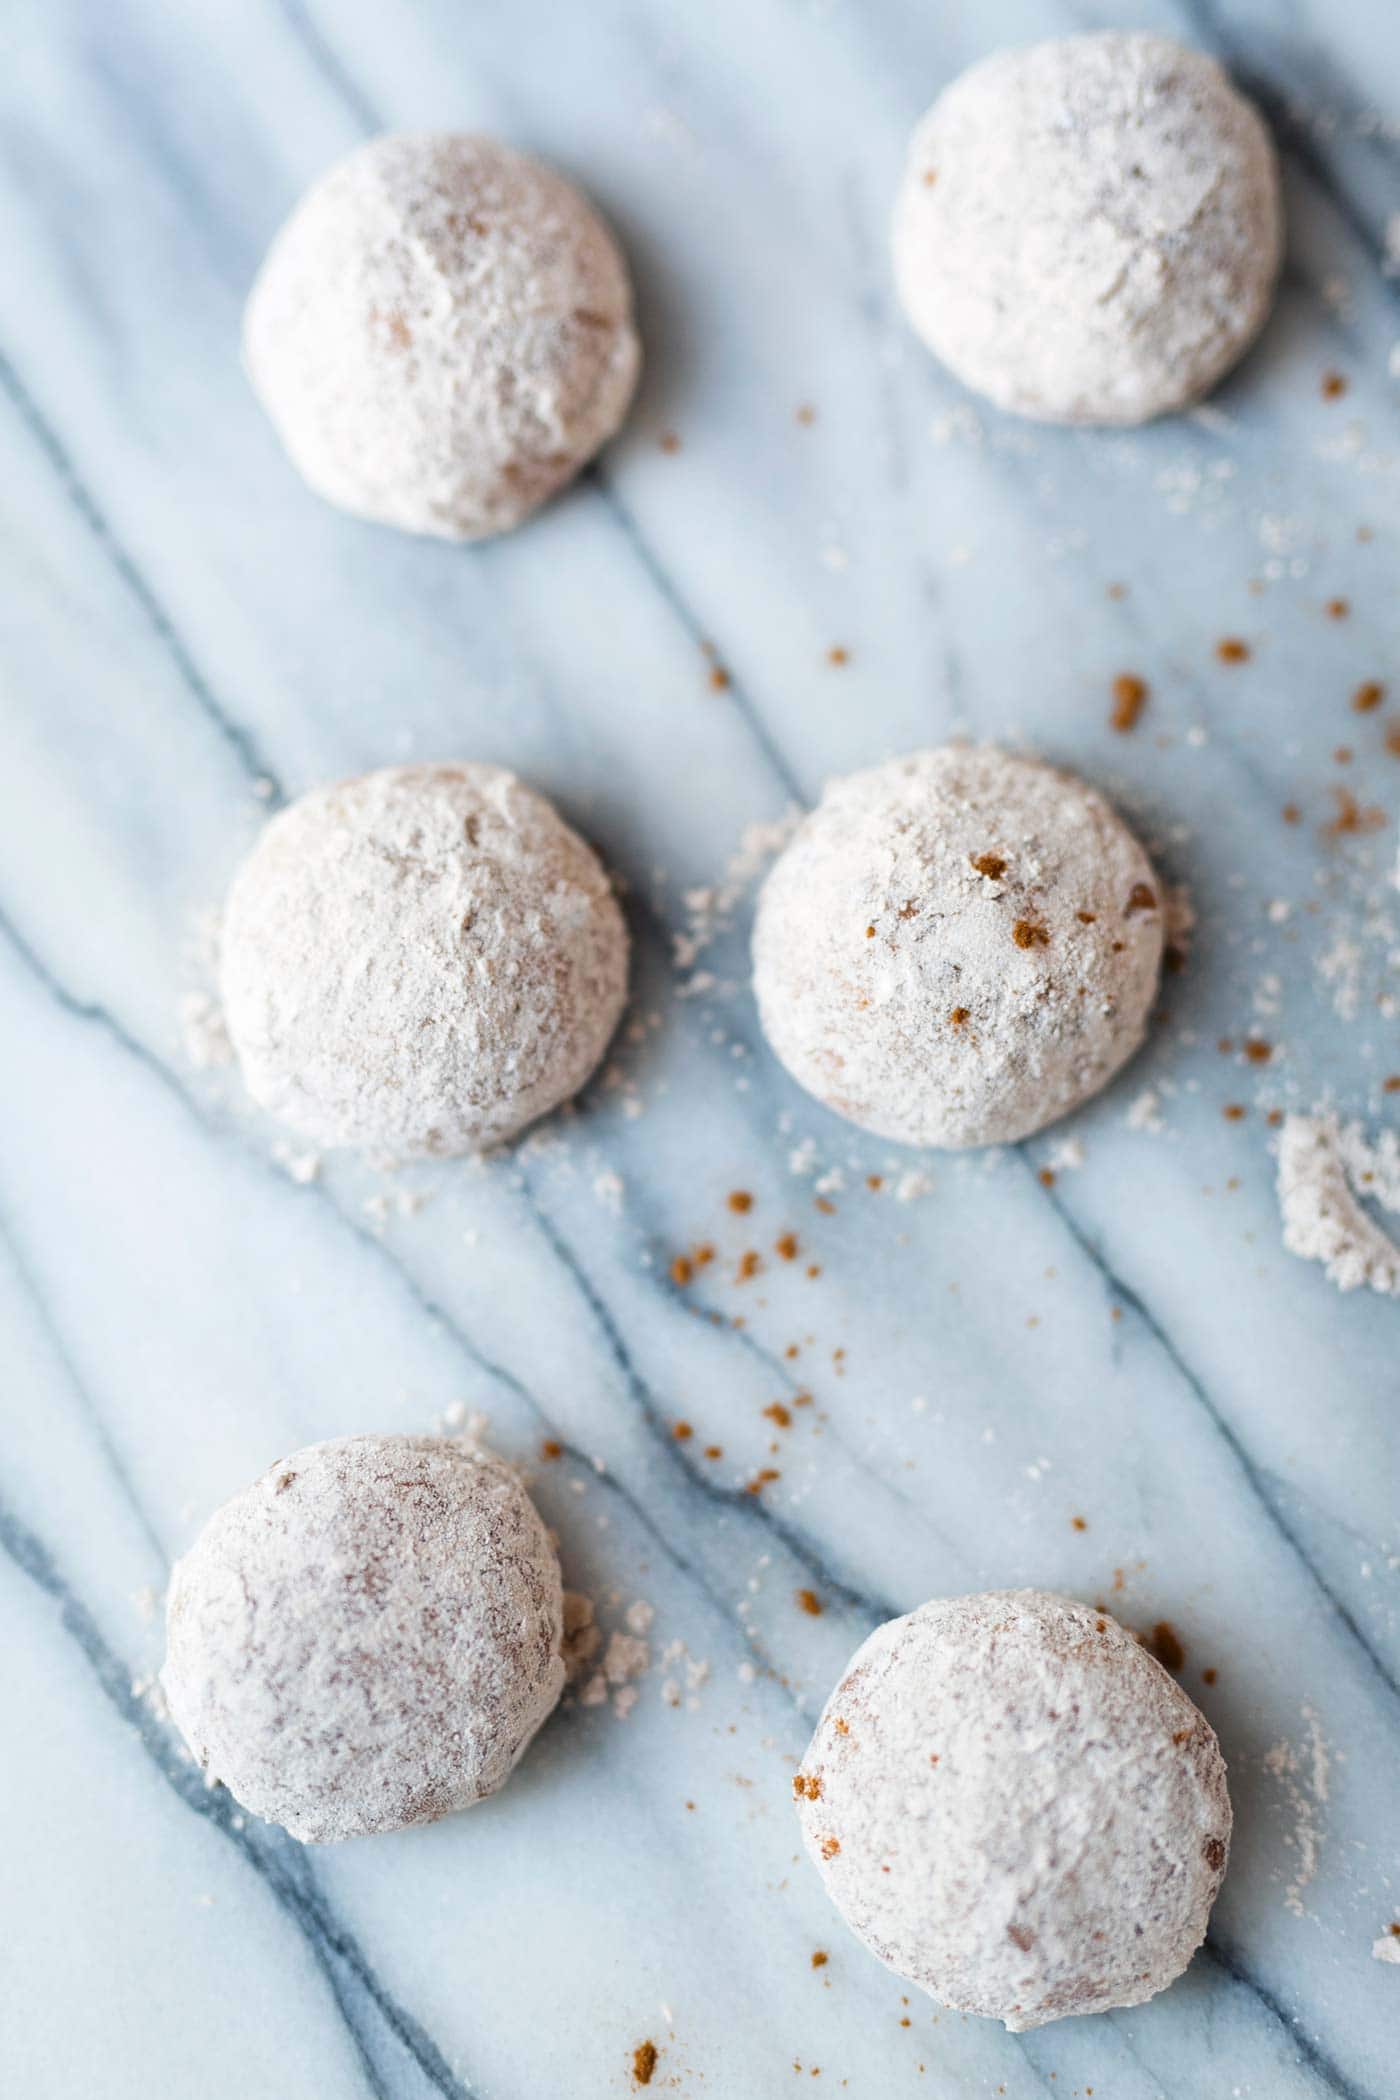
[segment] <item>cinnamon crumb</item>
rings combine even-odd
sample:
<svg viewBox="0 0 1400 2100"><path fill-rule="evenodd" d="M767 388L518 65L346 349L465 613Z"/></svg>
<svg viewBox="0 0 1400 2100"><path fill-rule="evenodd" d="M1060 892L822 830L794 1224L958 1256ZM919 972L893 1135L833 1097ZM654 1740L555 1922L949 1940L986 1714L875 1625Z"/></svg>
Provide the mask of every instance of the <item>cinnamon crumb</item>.
<svg viewBox="0 0 1400 2100"><path fill-rule="evenodd" d="M659 449L665 454L674 455L680 451L682 441L676 432L668 430L661 434L658 440Z"/></svg>
<svg viewBox="0 0 1400 2100"><path fill-rule="evenodd" d="M970 1010L963 1006L959 1006L952 1009L949 1018L952 1025L956 1027L962 1027L970 1018Z"/></svg>
<svg viewBox="0 0 1400 2100"><path fill-rule="evenodd" d="M829 1956L825 1950L818 1949L813 1951L811 1958L811 1965L813 1969L819 1969L828 1964Z"/></svg>
<svg viewBox="0 0 1400 2100"><path fill-rule="evenodd" d="M1086 925L1096 924L1096 914L1086 910L1080 910L1075 914L1079 922Z"/></svg>
<svg viewBox="0 0 1400 2100"><path fill-rule="evenodd" d="M1351 836L1374 831L1385 826L1386 820L1384 812L1375 806L1363 808L1349 789L1340 787L1332 789L1337 804L1338 815L1324 829L1324 835L1331 837Z"/></svg>
<svg viewBox="0 0 1400 2100"><path fill-rule="evenodd" d="M813 1800L820 1799L822 1794L822 1785L819 1776L804 1777L800 1772L794 1776L793 1785L794 1794L799 1799L804 1798Z"/></svg>
<svg viewBox="0 0 1400 2100"><path fill-rule="evenodd" d="M798 1236L793 1232L785 1232L775 1243L774 1250L781 1260L792 1261L797 1257L799 1250Z"/></svg>
<svg viewBox="0 0 1400 2100"><path fill-rule="evenodd" d="M826 1197L819 1196L814 1199L814 1206L821 1214L829 1216L836 1214L836 1205Z"/></svg>
<svg viewBox="0 0 1400 2100"><path fill-rule="evenodd" d="M792 1417L789 1409L781 1402L775 1401L762 1410L764 1417L783 1429L790 1427Z"/></svg>
<svg viewBox="0 0 1400 2100"><path fill-rule="evenodd" d="M795 1593L798 1606L806 1614L813 1617L820 1616L823 1610L822 1602L815 1591L809 1588L800 1588Z"/></svg>
<svg viewBox="0 0 1400 2100"><path fill-rule="evenodd" d="M675 1440L681 1442L688 1441L693 1435L693 1428L689 1421L682 1419L675 1422L672 1429L672 1435Z"/></svg>
<svg viewBox="0 0 1400 2100"><path fill-rule="evenodd" d="M822 1841L820 1849L823 1858L829 1860L838 1855L841 1849L839 1841L833 1836L829 1836Z"/></svg>
<svg viewBox="0 0 1400 2100"><path fill-rule="evenodd" d="M723 1448L715 1443L704 1448L703 1455L707 1461L719 1461L723 1456Z"/></svg>
<svg viewBox="0 0 1400 2100"><path fill-rule="evenodd" d="M1301 809L1294 803L1287 803L1283 808L1281 813L1284 822L1291 825L1297 825L1301 820Z"/></svg>
<svg viewBox="0 0 1400 2100"><path fill-rule="evenodd" d="M755 1250L747 1250L740 1256L736 1273L736 1281L742 1283L752 1279L761 1269L761 1258Z"/></svg>
<svg viewBox="0 0 1400 2100"><path fill-rule="evenodd" d="M1152 888L1144 882L1138 882L1132 887L1124 909L1124 917L1129 917L1140 911L1153 911L1157 909L1157 897Z"/></svg>
<svg viewBox="0 0 1400 2100"><path fill-rule="evenodd" d="M841 645L834 645L827 650L827 662L833 667L843 667L849 662L850 658L848 649Z"/></svg>
<svg viewBox="0 0 1400 2100"><path fill-rule="evenodd" d="M1330 370L1324 374L1320 383L1321 396L1325 401L1338 399L1346 394L1349 382L1343 374L1334 370Z"/></svg>
<svg viewBox="0 0 1400 2100"><path fill-rule="evenodd" d="M760 1496L763 1487L781 1478L780 1472L773 1468L763 1468L746 1484L745 1493L751 1496Z"/></svg>
<svg viewBox="0 0 1400 2100"><path fill-rule="evenodd" d="M876 933L876 928L874 924L868 924L865 930L865 935L867 939L875 938Z"/></svg>
<svg viewBox="0 0 1400 2100"><path fill-rule="evenodd" d="M936 169L929 168L924 171L921 178L924 186L931 187L935 185L938 178Z"/></svg>
<svg viewBox="0 0 1400 2100"><path fill-rule="evenodd" d="M849 1724L843 1717L837 1716L833 1724L836 1732L844 1736L849 1734Z"/></svg>
<svg viewBox="0 0 1400 2100"><path fill-rule="evenodd" d="M1379 681L1369 680L1359 685L1353 694L1351 703L1353 711L1363 713L1372 711L1381 704L1385 696L1386 687Z"/></svg>
<svg viewBox="0 0 1400 2100"><path fill-rule="evenodd" d="M1383 1092L1388 1093L1400 1092L1400 1074L1392 1074L1387 1077L1383 1084Z"/></svg>
<svg viewBox="0 0 1400 2100"><path fill-rule="evenodd" d="M1164 1620L1155 1623L1143 1643L1151 1654L1167 1669L1177 1671L1181 1669L1186 1659L1185 1649L1176 1631L1170 1622Z"/></svg>
<svg viewBox="0 0 1400 2100"><path fill-rule="evenodd" d="M710 670L708 680L710 688L715 691L722 691L728 689L732 683L730 673L723 666L716 664Z"/></svg>
<svg viewBox="0 0 1400 2100"><path fill-rule="evenodd" d="M1243 640L1237 637L1225 637L1216 644L1216 654L1219 661L1225 664L1238 664L1248 661L1251 655L1250 646Z"/></svg>
<svg viewBox="0 0 1400 2100"><path fill-rule="evenodd" d="M992 852L984 852L971 857L971 864L976 872L992 880L997 880L1006 872L1007 859Z"/></svg>
<svg viewBox="0 0 1400 2100"><path fill-rule="evenodd" d="M1212 1666L1202 1670L1202 1681L1208 1686L1212 1686L1217 1682L1218 1670Z"/></svg>
<svg viewBox="0 0 1400 2100"><path fill-rule="evenodd" d="M1325 614L1330 619L1337 621L1346 619L1350 612L1350 604L1347 599L1338 597L1327 601L1324 607Z"/></svg>
<svg viewBox="0 0 1400 2100"><path fill-rule="evenodd" d="M547 1438L542 1441L540 1448L540 1456L543 1461L555 1461L563 1455L563 1444L555 1438Z"/></svg>
<svg viewBox="0 0 1400 2100"><path fill-rule="evenodd" d="M1072 1528L1077 1532L1083 1533L1088 1530L1087 1520L1081 1516L1077 1515L1071 1518Z"/></svg>
<svg viewBox="0 0 1400 2100"><path fill-rule="evenodd" d="M1029 950L1035 947L1049 945L1049 933L1043 926L1029 920L1021 919L1015 922L1012 929L1012 939L1021 950Z"/></svg>
<svg viewBox="0 0 1400 2100"><path fill-rule="evenodd" d="M1332 753L1334 762L1340 765L1347 765L1353 762L1354 753L1351 747L1345 746L1337 746Z"/></svg>
<svg viewBox="0 0 1400 2100"><path fill-rule="evenodd" d="M1400 725L1393 725L1388 728L1385 739L1386 750L1392 755L1400 756Z"/></svg>
<svg viewBox="0 0 1400 2100"><path fill-rule="evenodd" d="M1147 701L1149 688L1143 679L1133 674L1121 673L1114 679L1112 687L1113 705L1109 720L1111 728L1121 733L1129 733L1136 725Z"/></svg>
<svg viewBox="0 0 1400 2100"><path fill-rule="evenodd" d="M1223 1118L1229 1121L1238 1121L1244 1119L1247 1112L1245 1107L1240 1104L1228 1104L1222 1110Z"/></svg>
<svg viewBox="0 0 1400 2100"><path fill-rule="evenodd" d="M866 1187L873 1192L878 1192L883 1186L883 1176L873 1173L866 1176Z"/></svg>
<svg viewBox="0 0 1400 2100"><path fill-rule="evenodd" d="M673 1283L679 1287L684 1287L692 1281L694 1271L691 1259L684 1255L676 1255L670 1266L670 1276Z"/></svg>
<svg viewBox="0 0 1400 2100"><path fill-rule="evenodd" d="M1039 1170L1037 1177L1039 1184L1048 1190L1054 1187L1056 1179L1054 1171L1046 1167Z"/></svg>
<svg viewBox="0 0 1400 2100"><path fill-rule="evenodd" d="M649 2039L639 2044L633 2052L632 2073L635 2086L643 2087L650 2084L659 2059L659 2053L655 2044Z"/></svg>
<svg viewBox="0 0 1400 2100"><path fill-rule="evenodd" d="M1262 1038L1252 1037L1247 1039L1243 1047L1243 1054L1248 1062L1261 1065L1269 1063L1273 1054L1272 1046Z"/></svg>
<svg viewBox="0 0 1400 2100"><path fill-rule="evenodd" d="M746 1190L735 1189L727 1196L727 1206L731 1212L738 1214L746 1214L752 1209L754 1201L752 1194Z"/></svg>
<svg viewBox="0 0 1400 2100"><path fill-rule="evenodd" d="M810 404L804 403L799 405L795 412L795 419L798 424L808 428L816 422L816 409Z"/></svg>

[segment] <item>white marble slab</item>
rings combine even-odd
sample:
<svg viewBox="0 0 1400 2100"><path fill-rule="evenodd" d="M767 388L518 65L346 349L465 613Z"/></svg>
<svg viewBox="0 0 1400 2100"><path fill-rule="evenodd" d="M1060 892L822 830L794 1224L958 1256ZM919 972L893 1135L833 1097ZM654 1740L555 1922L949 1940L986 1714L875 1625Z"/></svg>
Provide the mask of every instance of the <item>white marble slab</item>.
<svg viewBox="0 0 1400 2100"><path fill-rule="evenodd" d="M1369 1954L1400 1905L1396 1309L1334 1290L1280 1247L1266 1111L1323 1097L1380 1124L1400 1054L1387 875L1400 789L1387 712L1351 714L1352 688L1396 673L1399 19L1382 0L938 8L897 0L540 3L15 0L0 68L0 664L7 735L0 837L0 1018L9 1113L0 1167L0 1573L6 1634L3 2090L35 2096L581 2096L627 2092L637 2043L657 2044L657 2088L765 2100L815 2073L841 2093L1383 2100L1393 2092L1400 1977ZM823 1696L871 1623L941 1591L1036 1582L1107 1600L1135 1626L1170 1620L1233 1773L1237 1846L1208 1944L1181 1985L1144 2009L1016 2037L913 2001L847 1937L798 1851L789 1776ZM1083 769L1133 811L1200 914L1193 957L1141 1062L1071 1127L991 1161L935 1159L915 1201L891 1193L917 1160L852 1134L798 1094L764 1054L743 980L747 898L700 961L715 990L681 998L670 955L691 888L720 880L743 835L842 770L959 729L1024 740ZM569 1570L614 1626L636 1598L656 1608L637 1710L563 1710L504 1796L448 1826L308 1853L202 1792L140 1692L161 1653L151 1601L208 1508L292 1445L360 1428L424 1429L464 1406L515 1456L563 1443L537 1481ZM504 760L559 797L626 879L638 946L635 1025L579 1115L489 1166L377 1172L340 1161L298 1186L229 1075L190 1067L176 1012L196 976L191 934L270 804L326 777L413 755ZM1275 325L1207 413L1124 437L1033 429L980 410L910 342L891 307L884 232L907 127L950 73L997 42L1130 19L1216 48L1266 101L1286 154L1292 259ZM650 366L628 434L578 489L515 539L469 551L396 538L325 510L292 477L237 368L238 310L263 245L307 179L371 128L435 123L492 128L563 163L615 218L636 267ZM1131 738L1107 729L1109 681L1126 668L1150 679L1151 707ZM1343 782L1387 824L1355 839L1321 836ZM804 1257L736 1286L734 1260L789 1228ZM791 1162L808 1139L816 1173L844 1176L828 1216ZM708 1239L724 1257L681 1292L669 1260ZM1279 1048L1266 1068L1216 1050L1254 1027ZM779 1432L761 1410L801 1390L815 1401ZM1037 1180L1067 1134L1084 1165ZM1251 641L1249 665L1215 661L1224 634ZM1129 1124L1150 1089L1161 1128Z"/></svg>

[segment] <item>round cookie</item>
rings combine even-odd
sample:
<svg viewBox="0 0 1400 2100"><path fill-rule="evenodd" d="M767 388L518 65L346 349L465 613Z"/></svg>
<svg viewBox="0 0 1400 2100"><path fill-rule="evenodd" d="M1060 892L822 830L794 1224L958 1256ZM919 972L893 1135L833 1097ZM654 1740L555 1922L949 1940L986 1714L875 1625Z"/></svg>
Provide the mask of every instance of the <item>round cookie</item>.
<svg viewBox="0 0 1400 2100"><path fill-rule="evenodd" d="M934 1601L879 1628L860 1648L824 1711L794 1784L806 1846L847 1925L889 1967L952 2009L1001 2019L1015 2032L1064 2016L1138 2004L1173 1982L1201 1942L1226 1863L1232 1821L1224 1763L1212 1728L1167 1672L1106 1614L1049 1593L1027 1590Z"/></svg>
<svg viewBox="0 0 1400 2100"><path fill-rule="evenodd" d="M319 1143L442 1155L482 1148L508 1138L577 1092L602 1056L625 1001L628 953L625 924L600 862L549 803L508 772L483 763L394 767L309 793L270 821L232 884L221 934L221 987L228 1028L248 1089L261 1105Z"/></svg>
<svg viewBox="0 0 1400 2100"><path fill-rule="evenodd" d="M964 73L940 96L914 131L895 216L894 259L898 292L913 328L959 378L1003 408L1040 420L1134 425L1200 399L1239 360L1268 317L1282 254L1282 210L1275 154L1263 121L1211 58L1156 35L1108 31L996 53Z"/></svg>
<svg viewBox="0 0 1400 2100"><path fill-rule="evenodd" d="M217 1510L173 1571L168 1600L168 1645L161 1683L173 1717L206 1777L225 1784L242 1806L307 1842L324 1842L436 1820L498 1790L556 1703L563 1685L561 1578L554 1547L527 1494L503 1463L452 1440L389 1435L353 1437L315 1444L290 1455Z"/></svg>
<svg viewBox="0 0 1400 2100"><path fill-rule="evenodd" d="M1016 1141L1064 1114L1097 1092L1140 1045L1157 984L1164 937L1160 887L1144 851L1105 800L1085 783L1044 763L989 747L949 746L918 753L833 782L771 870L760 897L753 941L755 991L767 1041L796 1080L829 1107L878 1135L909 1143L953 1148Z"/></svg>
<svg viewBox="0 0 1400 2100"><path fill-rule="evenodd" d="M606 225L575 188L547 166L490 139L447 133L383 135L351 153L316 181L274 241L247 304L243 345L249 377L294 464L316 492L356 515L420 533L467 541L510 530L572 478L621 424L641 363L626 266Z"/></svg>

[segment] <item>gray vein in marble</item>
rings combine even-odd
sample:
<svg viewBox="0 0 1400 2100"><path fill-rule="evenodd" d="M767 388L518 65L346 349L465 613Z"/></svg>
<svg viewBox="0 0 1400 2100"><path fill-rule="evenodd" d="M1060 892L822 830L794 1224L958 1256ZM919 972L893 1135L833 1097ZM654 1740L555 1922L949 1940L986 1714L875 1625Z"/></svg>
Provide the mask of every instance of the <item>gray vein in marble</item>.
<svg viewBox="0 0 1400 2100"><path fill-rule="evenodd" d="M457 1320L432 1298L378 1236L353 1221L326 1190L314 1184L306 1193L326 1207L347 1235L389 1269L417 1308L478 1370L528 1408L541 1428L554 1429L547 1407L507 1368L479 1349ZM724 1503L735 1515L767 1532L783 1546L799 1570L872 1623L894 1614L891 1605L853 1588L829 1570L809 1540L758 1497L720 1487L680 1464L680 1476L703 1500ZM157 1080L204 1129L209 1127L196 1102L171 1069L99 1004L75 998L52 974L4 914L0 912L0 934L52 999L72 1018L100 1028ZM546 1244L582 1293L658 1449L663 1449L672 1468L678 1461L661 1407L634 1366L610 1313L551 1224L531 1198L529 1206ZM681 1551L644 1505L614 1474L607 1475L606 1485L677 1570L688 1576L726 1623L733 1623L731 1610L711 1586L697 1562ZM259 1148L244 1142L239 1148L271 1175L276 1172ZM779 1676L777 1667L756 1642L751 1644L761 1662ZM567 1445L570 1455L591 1466L589 1455Z"/></svg>
<svg viewBox="0 0 1400 2100"><path fill-rule="evenodd" d="M1350 1642L1391 1699L1400 1701L1400 1687L1348 1608L1329 1586L1280 1508L1277 1496L1268 1491L1268 1477L1253 1459L1236 1431L1221 1413L1175 1343L1138 1292L1114 1271L1052 1189L1041 1189L1045 1199L1061 1221L1077 1247L1100 1276L1107 1290L1140 1324L1143 1331L1161 1351L1186 1390L1206 1416L1229 1453L1253 1499L1278 1537L1283 1541L1348 1636Z"/></svg>
<svg viewBox="0 0 1400 2100"><path fill-rule="evenodd" d="M709 639L686 603L676 583L658 559L603 468L595 464L581 479L592 485L654 591L699 651ZM726 663L728 681L723 697L742 720L768 769L791 801L804 807L808 799L759 713L730 664Z"/></svg>
<svg viewBox="0 0 1400 2100"><path fill-rule="evenodd" d="M1231 1981L1250 1992L1286 2033L1298 2052L1299 2060L1326 2090L1341 2096L1341 2100L1383 2100L1381 2096L1351 2080L1322 2048L1302 2031L1300 2016L1290 2015L1278 2001L1221 1942L1217 1932L1211 1931L1198 1958L1204 1958Z"/></svg>
<svg viewBox="0 0 1400 2100"><path fill-rule="evenodd" d="M1213 52L1244 92L1263 110L1285 159L1292 158L1325 199L1332 205L1364 253L1389 296L1400 297L1400 288L1386 279L1381 267L1385 241L1363 206L1349 191L1334 161L1320 149L1314 137L1299 122L1292 102L1279 90L1273 72L1265 73L1224 28L1215 0L1177 0L1195 38ZM1366 96L1329 66L1315 42L1298 55L1303 62L1301 75L1288 84L1296 95L1306 86L1310 100L1314 98L1320 77L1331 95L1364 103ZM1371 149L1388 159L1383 140L1367 141Z"/></svg>
<svg viewBox="0 0 1400 2100"><path fill-rule="evenodd" d="M23 1295L99 1449L102 1459L148 1547L163 1572L168 1569L168 1556L163 1543L135 1489L123 1456L110 1434L93 1397L78 1370L65 1339L53 1319L48 1303L24 1256L10 1220L0 1212L0 1245Z"/></svg>
<svg viewBox="0 0 1400 2100"><path fill-rule="evenodd" d="M8 356L0 349L0 387L37 446L73 508L126 589L189 694L252 782L266 783L265 803L270 812L284 799L282 787L248 729L234 721L224 709L147 576L118 536L81 476L65 445L26 387Z"/></svg>
<svg viewBox="0 0 1400 2100"><path fill-rule="evenodd" d="M278 0L279 11L306 52L314 68L364 134L370 136L388 129L389 125L356 81L343 60L327 41L302 0Z"/></svg>

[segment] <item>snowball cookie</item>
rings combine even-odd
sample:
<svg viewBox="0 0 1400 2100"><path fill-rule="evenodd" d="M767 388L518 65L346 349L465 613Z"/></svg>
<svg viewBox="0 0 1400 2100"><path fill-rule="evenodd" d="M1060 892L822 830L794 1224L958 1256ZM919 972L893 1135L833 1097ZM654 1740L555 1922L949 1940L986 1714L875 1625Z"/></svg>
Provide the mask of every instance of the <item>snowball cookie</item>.
<svg viewBox="0 0 1400 2100"><path fill-rule="evenodd" d="M325 1842L434 1820L496 1792L556 1703L563 1685L561 1576L554 1547L528 1496L505 1464L456 1440L366 1435L313 1444L284 1459L216 1511L173 1572L168 1599L168 1644L161 1682L172 1715L207 1779L224 1783L241 1805L306 1842Z"/></svg>
<svg viewBox="0 0 1400 2100"><path fill-rule="evenodd" d="M625 998L629 944L622 916L598 859L548 802L506 771L484 763L395 767L312 792L272 819L232 884L221 940L221 987L228 1028L248 1089L260 1104L316 1142L452 1155L505 1140L575 1093L594 1069L615 1028Z"/></svg>
<svg viewBox="0 0 1400 2100"><path fill-rule="evenodd" d="M294 463L315 491L358 516L451 539L477 539L511 529L567 482L619 427L634 390L640 359L625 265L609 230L580 194L554 170L489 139L443 133L381 136L348 155L313 186L276 239L248 301L243 345L250 379Z"/></svg>
<svg viewBox="0 0 1400 2100"><path fill-rule="evenodd" d="M1225 1868L1232 1821L1224 1762L1210 1725L1162 1667L1107 1615L1051 1593L1023 1590L936 1601L882 1626L862 1645L827 1705L794 1783L806 1846L847 1925L893 1971L955 2010L998 2018L1017 2032L1060 2017L1141 2003L1176 1979L1201 1941Z"/></svg>
<svg viewBox="0 0 1400 2100"><path fill-rule="evenodd" d="M894 225L894 258L899 295L915 331L964 382L1004 408L1047 421L1132 425L1190 403L1206 393L1241 356L1267 318L1282 252L1282 216L1275 154L1260 116L1207 56L1151 34L1105 32L997 53L957 78L914 132Z"/></svg>
<svg viewBox="0 0 1400 2100"><path fill-rule="evenodd" d="M1139 1046L1155 990L1164 940L1159 884L1141 847L1102 797L1078 779L1042 763L987 747L950 746L912 755L832 783L774 866L760 896L754 939L755 986L764 1032L793 1077L828 1106L878 1135L913 1144L958 1147L1016 1141L1094 1094Z"/></svg>

